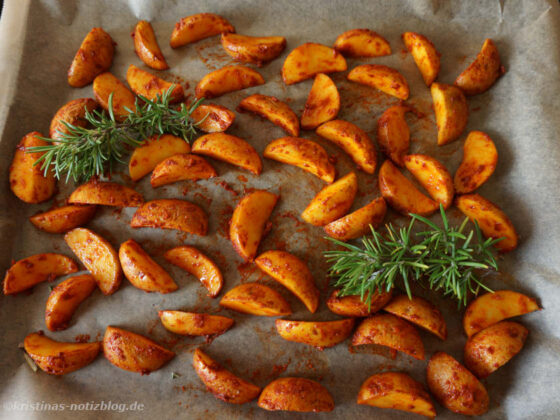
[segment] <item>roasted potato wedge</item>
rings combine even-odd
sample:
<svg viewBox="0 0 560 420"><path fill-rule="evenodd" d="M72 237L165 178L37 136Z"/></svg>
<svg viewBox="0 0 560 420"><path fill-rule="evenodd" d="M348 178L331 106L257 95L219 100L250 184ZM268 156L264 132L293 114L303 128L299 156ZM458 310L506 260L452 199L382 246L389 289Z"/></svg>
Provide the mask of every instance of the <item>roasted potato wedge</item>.
<svg viewBox="0 0 560 420"><path fill-rule="evenodd" d="M161 96L173 86L170 96L170 103L181 101L183 99L184 95L183 87L179 84L168 82L131 64L128 68L126 76L127 81L131 89L136 95L140 95L149 99L155 99L159 96Z"/></svg>
<svg viewBox="0 0 560 420"><path fill-rule="evenodd" d="M62 138L63 134L68 134L68 129L64 122L80 127L87 127L88 122L85 118L86 111L91 112L100 106L94 99L88 98L79 98L68 102L60 108L58 110L51 121L49 133L49 137L56 140Z"/></svg>
<svg viewBox="0 0 560 420"><path fill-rule="evenodd" d="M297 137L299 134L299 121L297 116L287 103L280 101L275 97L258 94L254 94L243 99L239 104L238 109L254 113L266 119L285 130L288 135Z"/></svg>
<svg viewBox="0 0 560 420"><path fill-rule="evenodd" d="M233 319L222 316L205 314L206 313L196 313L180 311L165 310L158 312L161 322L166 329L176 334L190 336L217 336L226 332L234 323Z"/></svg>
<svg viewBox="0 0 560 420"><path fill-rule="evenodd" d="M184 45L198 41L202 39L228 32L235 32L235 28L224 18L218 15L210 13L201 13L182 18L175 26L171 36L170 45L173 49Z"/></svg>
<svg viewBox="0 0 560 420"><path fill-rule="evenodd" d="M221 38L221 43L225 51L237 61L255 64L259 66L278 57L282 53L286 46L286 38L280 36L256 37L241 35L233 33L222 33Z"/></svg>
<svg viewBox="0 0 560 420"><path fill-rule="evenodd" d="M371 64L364 64L356 67L351 70L347 77L350 81L365 85L379 90L387 94L398 98L404 100L408 99L409 93L409 87L405 78L397 70L383 65Z"/></svg>
<svg viewBox="0 0 560 420"><path fill-rule="evenodd" d="M483 184L493 173L496 167L498 158L498 152L491 138L486 134L480 131L472 131L468 135L463 147L463 158L454 178L455 191L459 194L471 193Z"/></svg>
<svg viewBox="0 0 560 420"><path fill-rule="evenodd" d="M211 133L200 137L192 144L192 153L208 156L240 167L258 176L262 171L262 162L259 155L253 147L244 140L238 137L223 133Z"/></svg>
<svg viewBox="0 0 560 420"><path fill-rule="evenodd" d="M402 318L434 334L443 340L447 339L447 327L444 319L438 308L430 302L420 297L416 296L409 297L405 295L400 295L394 297L383 309L392 314Z"/></svg>
<svg viewBox="0 0 560 420"><path fill-rule="evenodd" d="M147 292L158 292L163 294L170 293L178 289L177 285L168 273L148 255L138 243L132 239L121 244L119 251L119 258L124 274L131 284L136 287Z"/></svg>
<svg viewBox="0 0 560 420"><path fill-rule="evenodd" d="M365 319L358 327L354 334L352 341L353 346L372 344L381 345L400 351L420 360L424 360L425 356L424 347L418 331L413 326L404 320L391 314L375 314Z"/></svg>
<svg viewBox="0 0 560 420"><path fill-rule="evenodd" d="M382 222L386 213L387 207L385 201L382 197L378 197L368 204L355 211L332 222L324 226L325 233L333 238L342 241L346 241L358 238L370 232L370 227L377 228Z"/></svg>
<svg viewBox="0 0 560 420"><path fill-rule="evenodd" d="M254 261L260 269L285 287L301 300L310 312L314 313L317 309L319 302L319 291L316 286L312 275L305 262L294 255L284 251L276 250L272 250L261 254Z"/></svg>
<svg viewBox="0 0 560 420"><path fill-rule="evenodd" d="M278 200L279 196L264 190L255 190L242 198L235 209L231 220L230 227L229 236L235 250L245 261L252 261L256 255L261 240L268 220Z"/></svg>
<svg viewBox="0 0 560 420"><path fill-rule="evenodd" d="M320 412L331 412L334 408L334 402L332 397L328 390L319 383L309 379L296 377L283 377L275 380L267 385L263 390L258 399L258 406L266 410L273 411Z"/></svg>
<svg viewBox="0 0 560 420"><path fill-rule="evenodd" d="M486 91L494 84L496 80L504 74L505 70L501 63L498 51L495 45L491 39L486 39L474 62L469 65L457 78L454 84L462 90L467 95L475 95Z"/></svg>
<svg viewBox="0 0 560 420"><path fill-rule="evenodd" d="M108 70L112 64L115 44L110 35L101 28L93 28L86 36L82 42L74 58L68 71L68 82L71 87L82 87L92 82L96 76Z"/></svg>
<svg viewBox="0 0 560 420"><path fill-rule="evenodd" d="M175 353L163 347L154 341L146 337L126 330L111 326L107 326L103 340L103 352L108 361L117 367L128 371L141 373L142 375L150 373L160 368L175 357Z"/></svg>
<svg viewBox="0 0 560 420"><path fill-rule="evenodd" d="M197 108L192 112L190 116L194 123L196 124L197 128L206 133L224 132L232 125L235 119L235 115L232 111L225 107L220 105L207 103L208 104L199 104Z"/></svg>
<svg viewBox="0 0 560 420"><path fill-rule="evenodd" d="M349 337L354 326L354 318L342 319L344 320L318 322L316 321L304 321L276 320L276 328L279 335L285 340L307 344L321 349L334 346Z"/></svg>
<svg viewBox="0 0 560 420"><path fill-rule="evenodd" d="M319 72L315 77L312 87L307 98L301 118L301 128L307 130L311 130L316 128L320 125L335 118L340 110L340 95L336 86L330 77Z"/></svg>
<svg viewBox="0 0 560 420"><path fill-rule="evenodd" d="M369 29L353 29L345 32L338 36L334 44L334 49L348 57L376 57L390 55L391 53L391 49L390 45L384 37Z"/></svg>
<svg viewBox="0 0 560 420"><path fill-rule="evenodd" d="M341 316L354 317L366 317L382 309L392 298L392 290L388 292L385 291L381 292L377 291L371 298L371 305L369 305L358 295L352 295L339 297L340 290L334 290L329 297L327 301L327 305L330 311ZM364 299L368 296L366 295Z"/></svg>
<svg viewBox="0 0 560 420"><path fill-rule="evenodd" d="M204 211L197 205L184 200L172 199L160 199L150 201L146 203L135 212L130 223L131 227L138 228L147 227L163 229L173 229L201 236L206 236L208 228L208 217Z"/></svg>
<svg viewBox="0 0 560 420"><path fill-rule="evenodd" d="M14 263L6 272L3 285L3 291L5 295L14 294L24 291L44 281L52 281L57 277L73 273L78 271L78 266L72 259L62 254L50 253L43 253L34 255L20 260Z"/></svg>
<svg viewBox="0 0 560 420"><path fill-rule="evenodd" d="M72 277L58 284L51 292L47 300L45 314L45 319L47 328L52 331L65 330L68 326L73 314L77 308L93 291L96 287L96 282L94 277L88 274L85 274Z"/></svg>
<svg viewBox="0 0 560 420"><path fill-rule="evenodd" d="M410 131L407 123L405 119L405 114L411 109L407 106L401 105L397 105L389 108L382 114L377 123L377 140L381 150L387 156L398 166L404 167L404 156L408 154L410 142Z"/></svg>
<svg viewBox="0 0 560 420"><path fill-rule="evenodd" d="M290 315L292 312L290 304L286 301L280 293L269 287L259 283L245 283L235 287L226 293L220 301L220 305L232 310L243 313L259 316L268 316L270 317Z"/></svg>
<svg viewBox="0 0 560 420"><path fill-rule="evenodd" d="M191 180L196 181L202 179L212 178L217 176L215 169L203 158L199 156L191 154L177 154L160 162L153 170L150 181L153 188L184 180Z"/></svg>
<svg viewBox="0 0 560 420"><path fill-rule="evenodd" d="M312 43L305 43L291 51L285 60L282 69L282 77L285 84L289 85L294 84L313 77L320 73L327 73L345 71L347 68L347 63L343 56L335 50L322 44Z"/></svg>
<svg viewBox="0 0 560 420"><path fill-rule="evenodd" d="M112 108L116 119L123 120L127 117L130 112L136 110L135 103L136 99L134 94L118 79L113 74L106 72L97 76L93 82L93 89L94 95L98 103L107 111L109 110L109 98L112 93Z"/></svg>
<svg viewBox="0 0 560 420"><path fill-rule="evenodd" d="M325 187L316 195L302 213L301 216L303 220L315 226L324 226L345 215L351 207L358 189L358 184L356 174L353 171L332 184Z"/></svg>
<svg viewBox="0 0 560 420"><path fill-rule="evenodd" d="M204 98L208 99L218 97L230 92L241 90L260 85L265 83L264 79L260 73L250 67L239 65L229 65L205 75L198 83L195 89L196 98Z"/></svg>
<svg viewBox="0 0 560 420"><path fill-rule="evenodd" d="M77 187L71 194L68 200L68 204L95 205L99 205L119 207L140 207L144 202L142 195L134 190L123 185L112 182L102 182L94 179Z"/></svg>
<svg viewBox="0 0 560 420"><path fill-rule="evenodd" d="M427 367L427 383L431 392L441 405L456 413L467 415L481 415L487 412L489 404L489 397L485 388L476 378L471 372L449 355L443 352L437 352L431 358Z"/></svg>
<svg viewBox="0 0 560 420"><path fill-rule="evenodd" d="M56 375L63 375L82 368L93 362L98 355L101 348L101 342L82 343L66 342L59 342L46 337L41 331L27 335L24 341L24 349L37 365L40 369L49 374Z"/></svg>
<svg viewBox="0 0 560 420"><path fill-rule="evenodd" d="M423 154L412 154L404 157L404 164L408 170L424 188L434 200L443 205L445 210L452 204L455 191L454 188L453 180L447 169L444 165L434 158Z"/></svg>
<svg viewBox="0 0 560 420"><path fill-rule="evenodd" d="M407 49L411 54L425 82L426 86L430 86L435 79L436 79L440 69L440 54L436 49L433 43L423 35L413 32L406 32L402 34L402 39Z"/></svg>
<svg viewBox="0 0 560 420"><path fill-rule="evenodd" d="M459 137L465 129L468 119L468 107L465 96L461 90L454 86L433 82L430 87L438 132L437 144L441 146L449 143Z"/></svg>
<svg viewBox="0 0 560 420"><path fill-rule="evenodd" d="M384 372L369 377L362 385L358 394L357 401L358 404L367 405L379 408L386 408L399 410L421 415L430 418L435 418L436 414L435 408L428 393L425 390L422 384L411 378L408 374L400 372Z"/></svg>
<svg viewBox="0 0 560 420"><path fill-rule="evenodd" d="M134 42L135 51L139 58L149 67L158 70L164 70L169 68L169 67L162 53L157 41L152 25L148 21L141 20L136 25L132 34Z"/></svg>
<svg viewBox="0 0 560 420"><path fill-rule="evenodd" d="M66 205L34 215L29 218L30 222L38 228L49 233L64 233L72 229L88 223L93 217L98 207L94 206Z"/></svg>
<svg viewBox="0 0 560 420"><path fill-rule="evenodd" d="M261 390L258 386L244 380L225 369L219 364L199 349L196 349L193 356L193 366L198 376L212 394L217 398L226 402L236 404L243 404L254 400L259 394Z"/></svg>

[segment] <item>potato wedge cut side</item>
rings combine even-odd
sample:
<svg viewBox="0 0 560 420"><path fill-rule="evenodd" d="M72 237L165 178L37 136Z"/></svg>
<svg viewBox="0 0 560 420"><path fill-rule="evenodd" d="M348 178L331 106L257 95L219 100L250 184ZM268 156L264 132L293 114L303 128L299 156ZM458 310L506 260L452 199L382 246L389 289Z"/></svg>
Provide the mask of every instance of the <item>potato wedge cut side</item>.
<svg viewBox="0 0 560 420"><path fill-rule="evenodd" d="M335 118L340 110L340 95L336 86L330 77L319 72L315 77L312 87L307 98L301 118L301 128L307 130L311 130L316 128L320 125Z"/></svg>
<svg viewBox="0 0 560 420"><path fill-rule="evenodd" d="M208 225L208 217L204 211L198 206L185 200L171 199L161 199L150 201L146 203L135 212L129 225L134 228L140 228L147 227L163 229L171 229L202 236L207 235Z"/></svg>
<svg viewBox="0 0 560 420"><path fill-rule="evenodd" d="M377 123L377 140L381 150L387 156L398 166L404 167L404 156L408 154L410 142L410 132L409 127L405 119L405 114L411 109L407 106L401 105L397 105L389 108L382 114Z"/></svg>
<svg viewBox="0 0 560 420"><path fill-rule="evenodd" d="M220 301L220 306L239 312L259 316L266 316L270 317L290 315L292 312L290 304L286 301L280 293L269 287L259 283L245 283L235 287L226 293Z"/></svg>
<svg viewBox="0 0 560 420"><path fill-rule="evenodd" d="M73 191L68 200L68 204L95 205L99 205L119 207L138 207L142 205L144 201L142 195L134 190L123 185L112 182L102 182L94 179L78 187Z"/></svg>
<svg viewBox="0 0 560 420"><path fill-rule="evenodd" d="M391 49L390 45L384 37L369 29L353 29L345 32L338 36L334 44L334 49L348 57L376 57L390 55L391 53Z"/></svg>
<svg viewBox="0 0 560 420"><path fill-rule="evenodd" d="M265 63L276 58L282 53L286 46L286 38L279 36L257 37L241 35L233 33L222 33L221 38L221 43L226 53L232 57L237 61L255 64L260 67Z"/></svg>
<svg viewBox="0 0 560 420"><path fill-rule="evenodd" d="M68 102L60 108L58 110L51 121L49 132L49 137L55 140L62 138L63 134L68 134L68 129L64 122L71 124L78 127L87 127L88 122L85 118L86 111L91 112L99 107L99 105L94 99L88 98L79 98Z"/></svg>
<svg viewBox="0 0 560 420"><path fill-rule="evenodd" d="M93 90L95 98L102 108L108 111L109 107L109 98L112 93L112 107L116 120L124 120L131 111L135 111L136 107L135 105L136 97L123 83L108 71L97 76L93 82Z"/></svg>
<svg viewBox="0 0 560 420"><path fill-rule="evenodd" d="M209 99L221 96L227 93L261 85L266 82L260 73L250 67L239 65L229 65L205 75L198 83L195 89L196 98L204 98Z"/></svg>
<svg viewBox="0 0 560 420"><path fill-rule="evenodd" d="M385 216L387 208L385 201L383 197L379 197L368 204L355 211L332 222L324 226L325 233L333 238L342 241L347 241L351 239L355 239L365 235L370 232L370 227L377 228L382 222Z"/></svg>
<svg viewBox="0 0 560 420"><path fill-rule="evenodd" d="M170 102L172 103L180 101L183 99L184 95L183 87L179 84L168 82L131 64L128 68L126 75L127 82L134 93L152 100L156 99L158 95L161 96L173 87L173 88L170 94Z"/></svg>
<svg viewBox="0 0 560 420"><path fill-rule="evenodd" d="M494 43L491 39L486 39L474 62L469 65L457 78L454 84L460 88L466 95L474 95L482 93L489 89L496 81L500 77L506 72L501 63L498 51Z"/></svg>
<svg viewBox="0 0 560 420"><path fill-rule="evenodd" d="M347 69L347 64L345 59L340 53L333 49L324 45L315 43L305 43L291 51L285 60L282 69L282 77L285 84L289 85L294 84L313 77L317 74L344 71Z"/></svg>
<svg viewBox="0 0 560 420"><path fill-rule="evenodd" d="M217 336L226 332L234 323L233 319L222 316L205 314L206 313L196 313L180 311L165 310L158 312L161 322L166 329L176 334L188 336Z"/></svg>
<svg viewBox="0 0 560 420"><path fill-rule="evenodd" d="M372 296L370 305L361 299L362 298L358 295L339 296L341 290L334 290L329 297L327 301L327 305L330 311L341 316L354 317L366 317L382 309L392 298L392 290L388 292L384 291L382 292L376 291ZM366 295L364 299L368 296Z"/></svg>
<svg viewBox="0 0 560 420"><path fill-rule="evenodd" d="M150 181L153 188L185 180L190 180L195 181L212 178L217 176L215 169L203 158L199 156L191 154L176 154L160 162L153 170Z"/></svg>
<svg viewBox="0 0 560 420"><path fill-rule="evenodd" d="M163 55L159 46L152 26L149 22L143 20L138 22L132 34L134 42L135 51L139 58L149 67L158 70L164 70L169 68L169 67Z"/></svg>
<svg viewBox="0 0 560 420"><path fill-rule="evenodd" d="M243 99L239 104L238 109L254 113L266 119L285 130L288 135L296 137L299 135L299 121L297 116L293 111L288 104L279 100L275 97L258 94L254 94Z"/></svg>
<svg viewBox="0 0 560 420"><path fill-rule="evenodd" d="M454 86L434 82L431 85L431 92L435 114L438 132L437 144L441 146L447 144L456 139L461 135L467 125L468 117L468 107L465 96L461 90Z"/></svg>
<svg viewBox="0 0 560 420"><path fill-rule="evenodd" d="M41 213L39 213L29 218L30 222L38 228L49 233L64 233L72 229L83 225L89 222L93 217L97 208L96 206L67 205L60 207Z"/></svg>
<svg viewBox="0 0 560 420"><path fill-rule="evenodd" d="M454 178L455 191L459 194L471 193L483 184L493 173L496 167L498 159L498 153L494 143L488 135L480 131L472 131L468 135L463 147L463 158Z"/></svg>
<svg viewBox="0 0 560 420"><path fill-rule="evenodd" d="M331 412L334 408L334 402L332 397L328 390L319 383L309 379L297 377L283 377L275 380L267 385L263 390L259 397L258 406L266 410L273 411L316 412Z"/></svg>
<svg viewBox="0 0 560 420"><path fill-rule="evenodd" d="M423 35L413 32L406 32L402 34L402 39L407 49L411 54L422 76L426 86L430 86L435 79L436 79L440 69L440 54L436 49L433 43Z"/></svg>
<svg viewBox="0 0 560 420"><path fill-rule="evenodd" d="M95 28L91 29L82 42L74 58L68 71L68 82L71 87L82 87L92 82L96 76L108 70L111 66L113 59L115 44L110 35L101 28Z"/></svg>
<svg viewBox="0 0 560 420"><path fill-rule="evenodd" d="M364 65L359 65L351 70L347 77L350 81L365 85L379 90L387 94L398 98L404 100L408 99L409 95L409 87L405 78L396 70L387 66L374 64L366 64Z"/></svg>
<svg viewBox="0 0 560 420"><path fill-rule="evenodd" d="M404 157L404 161L405 165L408 170L424 188L434 200L443 205L444 209L449 208L452 204L455 191L454 188L453 180L446 167L436 159L426 155L420 154L412 154Z"/></svg>
<svg viewBox="0 0 560 420"><path fill-rule="evenodd" d="M224 18L218 15L210 13L201 13L185 17L175 24L171 37L170 44L171 48L177 48L184 45L198 41L202 39L228 32L235 32L235 28Z"/></svg>
<svg viewBox="0 0 560 420"><path fill-rule="evenodd" d="M404 319L434 334L443 340L447 339L447 327L444 319L438 308L430 302L418 296L414 296L410 299L405 295L400 295L394 297L383 309L387 312Z"/></svg>
<svg viewBox="0 0 560 420"><path fill-rule="evenodd" d="M354 318L342 319L344 320L318 322L314 321L293 321L280 319L276 320L276 328L279 335L285 340L307 344L321 349L334 346L349 337L354 326Z"/></svg>
<svg viewBox="0 0 560 420"><path fill-rule="evenodd" d="M206 103L204 104L199 104L197 108L192 112L190 116L197 128L206 133L225 132L233 123L235 119L235 113L225 107L217 104Z"/></svg>

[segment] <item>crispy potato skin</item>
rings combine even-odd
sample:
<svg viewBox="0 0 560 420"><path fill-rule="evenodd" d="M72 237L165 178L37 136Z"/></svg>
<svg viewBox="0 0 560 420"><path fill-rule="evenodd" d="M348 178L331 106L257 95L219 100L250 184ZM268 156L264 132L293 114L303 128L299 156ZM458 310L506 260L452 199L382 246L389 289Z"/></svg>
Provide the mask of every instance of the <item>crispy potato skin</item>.
<svg viewBox="0 0 560 420"><path fill-rule="evenodd" d="M469 337L482 330L505 319L529 313L541 309L536 300L520 293L509 290L502 290L491 293L487 293L477 298L470 303L465 312L463 320L463 326L466 334Z"/></svg>
<svg viewBox="0 0 560 420"><path fill-rule="evenodd" d="M93 90L95 98L102 108L108 111L109 107L109 98L111 93L113 94L112 103L113 111L117 120L124 120L130 112L128 110L135 111L135 95L118 79L113 74L106 72L97 76L93 82Z"/></svg>
<svg viewBox="0 0 560 420"><path fill-rule="evenodd" d="M188 312L166 310L158 312L161 322L166 329L176 334L190 336L217 336L226 332L234 323L233 319L222 316Z"/></svg>
<svg viewBox="0 0 560 420"><path fill-rule="evenodd" d="M275 380L267 385L263 390L259 397L258 406L266 410L273 411L320 412L331 412L334 408L334 402L328 390L319 383L309 379L296 377L283 377Z"/></svg>
<svg viewBox="0 0 560 420"><path fill-rule="evenodd" d="M175 353L161 346L154 341L146 337L126 330L111 326L108 326L105 332L103 340L103 353L107 360L114 365L124 370L143 374L148 374L160 368L172 359L175 355Z"/></svg>
<svg viewBox="0 0 560 420"><path fill-rule="evenodd" d="M463 158L454 178L455 191L459 194L471 193L483 184L493 173L496 167L498 159L498 153L494 143L488 135L480 131L472 131L468 135L463 147Z"/></svg>
<svg viewBox="0 0 560 420"><path fill-rule="evenodd" d="M78 98L80 99L75 99L68 102L60 108L58 110L51 121L49 133L50 138L57 140L61 138L63 134L68 134L68 129L64 124L64 122L80 127L87 127L88 122L85 118L86 110L91 112L99 107L99 105L94 99L88 98Z"/></svg>
<svg viewBox="0 0 560 420"><path fill-rule="evenodd" d="M289 85L294 84L313 77L320 73L327 73L344 71L348 68L346 61L340 53L333 49L324 45L315 43L304 43L291 51L284 62L282 69L282 77L285 84Z"/></svg>
<svg viewBox="0 0 560 420"><path fill-rule="evenodd" d="M332 184L325 187L314 197L310 203L302 213L301 216L304 221L316 226L324 226L345 215L351 207L358 189L358 184L356 174L352 172L338 180Z"/></svg>
<svg viewBox="0 0 560 420"><path fill-rule="evenodd" d="M157 42L154 31L151 24L148 22L143 20L138 22L132 34L131 34L134 41L135 52L144 63L151 68L158 70L164 70L169 68L169 67L165 59Z"/></svg>
<svg viewBox="0 0 560 420"><path fill-rule="evenodd" d="M369 377L362 385L358 394L356 403L381 408L389 408L418 414L430 418L434 418L436 414L435 408L428 393L425 390L422 384L411 378L408 374L400 372L384 372Z"/></svg>
<svg viewBox="0 0 560 420"><path fill-rule="evenodd" d="M407 123L405 119L405 114L411 109L407 106L401 105L397 105L389 108L382 114L377 123L377 140L381 150L387 156L398 166L404 167L404 156L408 154L410 141L410 131Z"/></svg>
<svg viewBox="0 0 560 420"><path fill-rule="evenodd" d="M58 284L51 292L47 300L45 314L45 320L47 328L52 331L65 330L68 326L73 314L81 303L84 300L91 294L96 287L96 282L93 275L85 274L72 277Z"/></svg>
<svg viewBox="0 0 560 420"><path fill-rule="evenodd" d="M201 104L191 113L191 118L200 130L206 133L225 132L233 123L235 119L235 113L223 106L209 103Z"/></svg>
<svg viewBox="0 0 560 420"><path fill-rule="evenodd" d="M16 294L28 289L44 281L52 281L57 277L73 273L78 271L78 266L72 259L62 254L50 253L43 253L34 255L20 260L13 264L6 272L3 285L3 291L5 295Z"/></svg>
<svg viewBox="0 0 560 420"><path fill-rule="evenodd" d="M242 404L247 403L257 398L261 390L258 386L244 380L225 369L219 364L198 348L195 351L193 357L193 366L198 376L212 394L217 398L226 402L234 404Z"/></svg>
<svg viewBox="0 0 560 420"><path fill-rule="evenodd" d="M355 211L332 222L324 226L325 233L333 238L342 241L346 241L358 238L370 232L370 226L377 228L382 222L385 216L387 208L385 201L382 197L378 197L368 204Z"/></svg>
<svg viewBox="0 0 560 420"><path fill-rule="evenodd" d="M461 90L454 86L434 82L430 86L438 132L437 144L441 146L447 144L456 139L461 135L467 125L468 117L468 107L465 96Z"/></svg>
<svg viewBox="0 0 560 420"><path fill-rule="evenodd" d="M334 290L329 297L327 301L327 305L330 311L341 316L354 317L366 317L382 309L391 299L393 294L392 290L389 292L377 292L372 296L371 303L371 307L363 301L359 295L354 295L339 297L340 290Z"/></svg>
<svg viewBox="0 0 560 420"><path fill-rule="evenodd" d="M27 335L24 341L24 348L27 353L34 361L40 369L49 374L56 375L62 375L67 374L84 367L91 363L97 356L101 348L101 342L82 343L64 342L59 342L46 337L41 331Z"/></svg>
<svg viewBox="0 0 560 420"><path fill-rule="evenodd" d="M391 53L391 48L387 40L372 30L366 29L353 29L345 32L338 36L333 46L335 50L348 57L374 57L390 55Z"/></svg>
<svg viewBox="0 0 560 420"><path fill-rule="evenodd" d="M383 65L371 64L366 64L364 65L359 65L351 70L347 77L350 81L362 84L379 90L387 94L398 98L404 100L408 99L409 95L409 87L406 80L397 70Z"/></svg>
<svg viewBox="0 0 560 420"><path fill-rule="evenodd" d="M413 32L406 32L402 34L402 39L407 49L411 54L425 82L426 86L430 86L435 79L436 79L440 69L440 58L441 54L437 51L433 43L423 35Z"/></svg>
<svg viewBox="0 0 560 420"><path fill-rule="evenodd" d="M233 33L221 33L221 44L226 52L237 61L255 64L260 67L265 63L276 58L282 53L286 46L286 38L280 36L258 37L246 36Z"/></svg>
<svg viewBox="0 0 560 420"><path fill-rule="evenodd" d="M297 116L288 104L277 99L276 97L259 94L254 94L243 99L240 103L238 107L239 110L251 112L269 120L269 121L285 130L288 135L296 137L299 135L299 121Z"/></svg>
<svg viewBox="0 0 560 420"><path fill-rule="evenodd" d="M92 82L96 76L108 70L111 66L113 59L115 44L110 35L101 28L93 28L85 37L76 54L68 71L68 82L71 87L82 87Z"/></svg>
<svg viewBox="0 0 560 420"><path fill-rule="evenodd" d="M144 202L142 195L134 190L130 188L120 184L112 182L102 182L95 179L79 186L73 191L68 200L68 204L99 205L119 207L140 207Z"/></svg>
<svg viewBox="0 0 560 420"><path fill-rule="evenodd" d="M29 218L30 222L38 228L49 233L64 233L72 229L83 225L89 222L95 214L97 207L95 206L67 205L33 215Z"/></svg>
<svg viewBox="0 0 560 420"><path fill-rule="evenodd" d="M474 95L482 93L489 89L495 82L500 77L506 72L501 63L498 51L495 45L491 39L486 39L481 49L476 58L457 78L454 84L462 90L467 95Z"/></svg>
<svg viewBox="0 0 560 420"><path fill-rule="evenodd" d="M414 296L410 299L405 295L400 295L394 297L383 309L388 312L421 327L437 336L443 340L447 338L447 329L445 321L439 309L432 303L418 296Z"/></svg>
<svg viewBox="0 0 560 420"><path fill-rule="evenodd" d="M131 64L128 68L126 76L127 81L134 94L143 96L149 99L156 99L157 95L162 95L173 86L174 86L170 96L170 103L181 101L184 96L184 92L183 88L180 84L170 83L162 79Z"/></svg>
<svg viewBox="0 0 560 420"><path fill-rule="evenodd" d="M203 158L199 156L191 154L176 154L160 162L153 170L150 181L153 188L184 180L190 180L197 181L201 179L205 179L212 178L217 176L215 169Z"/></svg>
<svg viewBox="0 0 560 420"><path fill-rule="evenodd" d="M444 209L449 208L452 204L455 191L454 188L453 180L446 167L436 159L426 155L420 154L412 154L404 157L404 162L406 167L430 195L434 200L443 205Z"/></svg>
<svg viewBox="0 0 560 420"><path fill-rule="evenodd" d="M350 318L342 320L321 322L305 321L276 320L276 328L279 335L285 340L307 344L321 349L334 346L345 340L351 333L354 326L354 318Z"/></svg>
<svg viewBox="0 0 560 420"><path fill-rule="evenodd" d="M294 255L284 251L276 250L271 250L260 255L254 260L258 267L289 290L301 300L310 312L314 313L317 309L319 302L319 291L316 286L312 275L307 265L300 259Z"/></svg>
<svg viewBox="0 0 560 420"><path fill-rule="evenodd" d="M301 118L301 128L307 130L311 130L316 128L320 125L335 118L338 114L340 110L340 95L336 86L330 77L324 74L320 73L315 76L314 82L307 98Z"/></svg>
<svg viewBox="0 0 560 420"><path fill-rule="evenodd" d="M235 28L224 18L218 15L210 13L201 13L182 18L178 23L176 23L171 36L170 45L173 49L184 45L198 41L202 39L220 34L220 33L235 32Z"/></svg>
<svg viewBox="0 0 560 420"><path fill-rule="evenodd" d="M147 227L165 229L173 229L201 236L206 236L208 228L208 217L204 211L198 206L185 200L171 199L160 199L150 201L146 203L135 212L130 223L130 227L137 228Z"/></svg>
<svg viewBox="0 0 560 420"><path fill-rule="evenodd" d="M481 415L487 412L489 404L489 396L484 386L478 381L474 375L452 357L444 352L437 352L431 358L427 367L427 383L430 390L433 395L439 403L453 412L466 415Z"/></svg>
<svg viewBox="0 0 560 420"><path fill-rule="evenodd" d="M292 312L290 304L286 301L280 293L269 287L259 283L245 283L235 287L226 293L220 302L220 305L227 308L239 312L259 316L269 316L269 317L290 315Z"/></svg>
<svg viewBox="0 0 560 420"><path fill-rule="evenodd" d="M205 75L198 83L195 89L195 94L197 98L204 98L209 99L221 96L227 93L252 87L264 84L265 80L259 72L249 67L241 65L229 65Z"/></svg>

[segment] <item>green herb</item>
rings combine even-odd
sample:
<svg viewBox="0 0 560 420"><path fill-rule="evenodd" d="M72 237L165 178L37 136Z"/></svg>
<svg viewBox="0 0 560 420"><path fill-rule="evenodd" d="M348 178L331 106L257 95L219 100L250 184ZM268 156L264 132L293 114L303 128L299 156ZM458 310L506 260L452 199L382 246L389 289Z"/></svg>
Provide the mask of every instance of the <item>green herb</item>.
<svg viewBox="0 0 560 420"><path fill-rule="evenodd" d="M180 375L178 373L174 372L172 372L171 375L171 379L177 379Z"/></svg>
<svg viewBox="0 0 560 420"><path fill-rule="evenodd" d="M329 273L334 279L333 285L341 289L338 296L353 295L360 295L362 300L371 306L371 296L377 291L389 291L400 281L408 296L411 297L410 282L415 281L434 290L438 290L457 299L460 304L466 305L468 293L478 294L480 288L491 291L478 277L478 270L498 270L493 245L502 239L483 239L478 223L474 222L474 230L466 233L467 218L458 228L450 226L444 210L441 205L442 228L420 215L410 214L412 219L408 227L397 229L390 224L386 226L386 233L382 234L371 227L372 236L363 238L362 247L327 238L345 249L340 250L326 251L324 256L331 265ZM415 233L412 230L417 221L430 229ZM472 240L476 237L476 243Z"/></svg>

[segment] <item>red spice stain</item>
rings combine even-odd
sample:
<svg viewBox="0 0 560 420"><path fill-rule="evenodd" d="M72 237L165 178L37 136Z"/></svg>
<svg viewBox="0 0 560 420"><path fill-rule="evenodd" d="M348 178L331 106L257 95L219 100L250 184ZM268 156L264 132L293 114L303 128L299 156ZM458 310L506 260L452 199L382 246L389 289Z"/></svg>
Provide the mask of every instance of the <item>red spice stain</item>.
<svg viewBox="0 0 560 420"><path fill-rule="evenodd" d="M225 190L229 192L235 196L237 196L240 194L232 188L228 183L222 180L220 180L215 182L215 185L222 187Z"/></svg>
<svg viewBox="0 0 560 420"><path fill-rule="evenodd" d="M240 282L243 283L247 282L251 276L255 273L259 271L258 267L254 264L246 262L242 262L242 263L237 264L237 268L238 272L240 275Z"/></svg>
<svg viewBox="0 0 560 420"><path fill-rule="evenodd" d="M242 182L246 182L249 180L243 175L239 175L238 174L237 179Z"/></svg>
<svg viewBox="0 0 560 420"><path fill-rule="evenodd" d="M90 339L90 335L88 334L80 334L76 336L75 337L75 341L79 343L84 343L89 342Z"/></svg>

